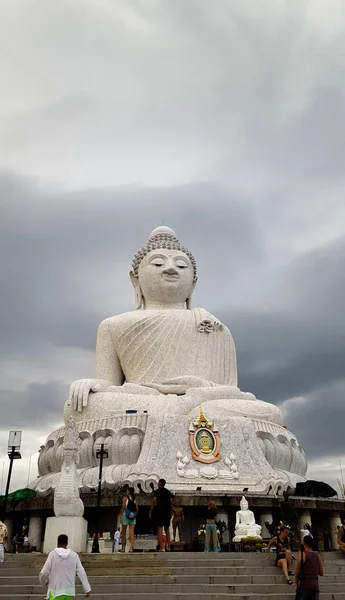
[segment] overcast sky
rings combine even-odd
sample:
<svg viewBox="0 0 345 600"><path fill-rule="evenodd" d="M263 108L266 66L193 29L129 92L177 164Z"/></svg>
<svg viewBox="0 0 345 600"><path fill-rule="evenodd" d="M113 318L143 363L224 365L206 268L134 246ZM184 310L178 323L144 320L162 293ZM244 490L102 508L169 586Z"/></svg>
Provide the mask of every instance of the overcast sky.
<svg viewBox="0 0 345 600"><path fill-rule="evenodd" d="M2 0L0 7L0 212L1 299L0 332L1 419L0 456L7 470L6 446L9 429L23 429L22 459L14 465L13 488L27 484L29 456L33 454L30 476L36 476L37 449L62 421L62 409L70 382L93 374L96 329L101 319L134 308L134 296L128 276L132 256L162 219L196 255L200 278L193 302L220 317L232 331L237 347L240 388L281 406L287 424L307 450L310 477L337 483L340 456L344 463L345 341L344 299L345 291L345 9L342 0L216 0L122 0Z"/></svg>

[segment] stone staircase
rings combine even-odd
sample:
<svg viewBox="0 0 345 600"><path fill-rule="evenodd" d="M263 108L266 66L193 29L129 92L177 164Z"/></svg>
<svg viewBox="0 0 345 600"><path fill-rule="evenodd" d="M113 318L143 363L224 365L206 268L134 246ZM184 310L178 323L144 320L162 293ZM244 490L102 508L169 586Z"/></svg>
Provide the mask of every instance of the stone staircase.
<svg viewBox="0 0 345 600"><path fill-rule="evenodd" d="M274 555L268 563L265 554L237 553L206 554L201 553L134 553L136 554L82 555L81 559L86 570L92 587L92 600L128 599L151 600L167 598L167 600L196 600L200 598L215 600L231 596L235 600L286 600L294 598L293 586L287 586L280 570L274 566ZM44 599L44 590L38 582L38 573L45 560L43 555L18 554L20 555L6 555L4 564L0 565L0 599L24 600L34 598ZM321 580L321 600L345 600L345 556L336 552L323 555L325 567L325 576ZM83 598L82 589L77 585L77 598Z"/></svg>

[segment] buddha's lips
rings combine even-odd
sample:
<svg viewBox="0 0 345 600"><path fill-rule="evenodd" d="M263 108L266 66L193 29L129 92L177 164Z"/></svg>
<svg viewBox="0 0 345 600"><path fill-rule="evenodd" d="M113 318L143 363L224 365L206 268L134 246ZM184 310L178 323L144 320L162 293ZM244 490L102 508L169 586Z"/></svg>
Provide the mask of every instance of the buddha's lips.
<svg viewBox="0 0 345 600"><path fill-rule="evenodd" d="M174 281L178 280L179 279L179 275L174 275L162 274L162 278L167 280Z"/></svg>

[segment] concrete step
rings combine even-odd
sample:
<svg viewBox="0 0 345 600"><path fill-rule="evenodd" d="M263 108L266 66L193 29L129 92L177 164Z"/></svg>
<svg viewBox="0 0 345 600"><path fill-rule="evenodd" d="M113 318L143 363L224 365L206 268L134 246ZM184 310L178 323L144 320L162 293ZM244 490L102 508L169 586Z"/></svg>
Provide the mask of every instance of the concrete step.
<svg viewBox="0 0 345 600"><path fill-rule="evenodd" d="M239 554L169 553L154 553L150 554L116 555L82 555L81 559L86 569L92 588L92 600L124 600L132 598L140 600L162 600L166 595L166 600L219 600L229 596L235 600L291 600L294 594L293 586L287 586L281 571L274 566L274 557L268 562L264 554ZM38 554L13 556L0 566L0 600L6 599L26 600L37 598L43 599L44 590L38 583L38 573L44 562L46 557ZM326 575L320 582L322 600L344 600L345 576L345 557L337 553L326 555L325 568ZM81 587L77 585L77 598L83 598Z"/></svg>
<svg viewBox="0 0 345 600"><path fill-rule="evenodd" d="M229 594L230 593L220 594L208 593L201 595L197 593L177 594L164 593L164 597L168 600L196 600L200 597L209 600L217 600L231 596L232 600L291 600L293 597L292 585L283 593L264 594L264 596L259 592L255 593ZM133 594L113 591L109 593L92 594L92 600L110 600L113 598L116 600L129 599L133 599ZM0 598L11 598L17 600L30 600L33 598L43 598L41 590L41 594L22 594L4 594L0 593ZM149 594L138 592L135 597L141 600L162 600L162 594L151 593ZM344 600L344 591L333 593L322 593L322 600ZM76 599L84 598L84 594L77 593Z"/></svg>
<svg viewBox="0 0 345 600"><path fill-rule="evenodd" d="M118 568L114 567L106 568L85 568L89 577L100 576L104 577L111 576L116 577L120 576L143 577L172 576L176 577L185 576L191 577L195 576L198 578L205 576L209 577L224 576L228 578L231 577L248 575L252 576L256 575L273 576L282 572L274 566L254 567L248 568L244 567L201 567L161 568L149 568L141 569L133 565L133 568ZM40 569L32 569L0 568L0 577L11 577L15 579L18 577L18 571L20 575L26 577L34 574L38 575ZM345 563L342 567L336 565L325 568L327 575L345 576Z"/></svg>
<svg viewBox="0 0 345 600"><path fill-rule="evenodd" d="M206 584L196 583L190 584L168 583L158 584L154 583L146 584L129 583L123 584L110 584L103 583L92 586L93 594L109 594L113 592L119 593L130 594L136 596L140 594L161 594L163 598L167 594L178 594L219 595L223 594L236 595L244 595L254 593L259 593L263 596L270 594L284 594L288 586L282 578L279 584L271 584L263 583L254 585L248 584L229 585L219 584ZM39 594L44 591L41 585L14 584L1 586L1 594L6 595L16 594L21 595ZM324 584L320 583L321 594L330 593L344 592L344 586L342 583ZM82 586L77 586L78 593L82 593Z"/></svg>
<svg viewBox="0 0 345 600"><path fill-rule="evenodd" d="M267 584L274 585L283 583L283 577L281 572L277 572L273 575L268 575L264 573L260 575L252 575L248 574L236 576L231 576L221 575L217 576L211 575L200 575L188 576L182 575L156 576L148 575L135 577L135 585L141 585L146 584L153 585L170 583L183 584L212 584L235 585L243 584L250 585L256 585ZM92 587L100 585L122 585L133 584L134 576L89 576L88 578ZM33 586L38 585L38 574L27 576L0 576L0 586L19 585L24 585ZM321 585L341 584L345 587L345 575L326 574L321 581Z"/></svg>

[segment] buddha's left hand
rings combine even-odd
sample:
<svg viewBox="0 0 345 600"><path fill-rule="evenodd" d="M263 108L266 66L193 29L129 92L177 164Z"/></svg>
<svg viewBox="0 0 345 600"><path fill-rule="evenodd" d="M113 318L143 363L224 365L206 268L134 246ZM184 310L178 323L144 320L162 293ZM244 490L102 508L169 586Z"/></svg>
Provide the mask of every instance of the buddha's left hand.
<svg viewBox="0 0 345 600"><path fill-rule="evenodd" d="M166 394L185 395L189 389L193 388L204 387L212 387L215 385L213 383L203 379L199 377L191 376L186 376L184 377L177 377L166 380L160 383L143 383L142 385L155 389L161 393Z"/></svg>

